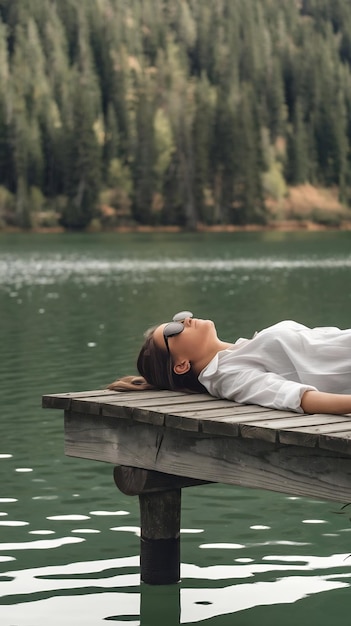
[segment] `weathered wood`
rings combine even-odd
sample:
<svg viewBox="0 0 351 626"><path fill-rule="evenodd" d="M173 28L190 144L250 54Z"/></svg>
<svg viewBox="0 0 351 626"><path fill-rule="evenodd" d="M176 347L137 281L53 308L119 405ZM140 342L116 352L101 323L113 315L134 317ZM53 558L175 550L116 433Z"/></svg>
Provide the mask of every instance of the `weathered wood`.
<svg viewBox="0 0 351 626"><path fill-rule="evenodd" d="M116 398L116 392L109 391L109 394L105 394L101 397L93 397L71 398L71 409L77 412L87 412L99 414L102 404L120 408L121 406L133 408L142 406L161 411L163 405L172 403L172 406L177 406L189 402L189 394L183 394L179 397L180 394L176 392L168 392L167 394L155 399L155 392L149 392L149 395L139 392L131 394L119 393ZM196 401L201 401L202 405L204 401L196 397Z"/></svg>
<svg viewBox="0 0 351 626"><path fill-rule="evenodd" d="M186 394L179 392L162 391L130 392L112 392L108 390L50 395L43 398L44 408L65 408L77 413L108 416L161 426L222 436L250 438L306 447L320 447L324 449L339 450L351 455L351 447L347 439L342 433L351 430L351 418L346 416L324 415L300 415L287 411L276 411L253 405L242 405L224 400L218 400L205 394ZM328 433L341 433L339 438L327 437ZM338 424L336 430L328 430L333 423ZM341 420L346 421L344 430L339 424ZM311 426L315 426L318 430L306 430ZM325 431L319 429L323 425L327 426Z"/></svg>
<svg viewBox="0 0 351 626"><path fill-rule="evenodd" d="M351 501L351 461L350 456L314 448L307 448L241 438L216 437L202 433L196 433L112 418L98 416L77 414L65 412L65 450L68 455L108 462L119 465L131 466L209 481L266 489L295 495L315 497L337 501Z"/></svg>
<svg viewBox="0 0 351 626"><path fill-rule="evenodd" d="M240 439L252 439L256 446L256 441L264 441L284 447L292 445L318 451L329 450L351 456L351 419L347 416L323 415L302 415L286 411L274 411L262 407L238 404L213 398L205 394L191 395L178 392L163 391L131 392L112 392L108 390L93 391L43 396L43 406L51 408L68 407L65 413L75 415L76 425L89 430L87 418L90 414L93 421L97 419L96 430L104 430L103 424L108 421L108 428L112 433L116 428L116 424L123 420L129 428L144 424L167 431L183 431L198 436ZM94 458L93 439L97 433L85 433L92 438L88 444L81 441L77 444L83 455L86 446L89 458ZM103 457L107 456L115 463L115 455L111 453L111 441L104 447ZM128 465L134 465L133 460L128 457ZM165 472L180 473L166 468ZM184 476L198 477L182 472ZM161 469L151 465L148 469ZM211 475L210 480L218 481ZM78 420L79 416L81 420L80 426ZM67 441L68 450L70 445Z"/></svg>
<svg viewBox="0 0 351 626"><path fill-rule="evenodd" d="M86 397L87 398L99 397L111 394L110 390L101 389L103 390L98 390L78 392L71 392L56 394L47 394L42 397L42 407L45 408L67 409L70 407L71 399L80 397L82 398Z"/></svg>
<svg viewBox="0 0 351 626"><path fill-rule="evenodd" d="M65 450L68 455L112 463L117 466L114 471L115 484L127 495L139 494L141 525L141 579L149 584L169 584L177 582L180 576L180 505L182 487L210 482L219 482L347 503L351 500L351 419L346 416L324 415L300 415L287 411L275 411L255 406L245 406L204 395L192 396L176 392L121 393L105 390L70 394L57 394L43 397L44 408L65 408Z"/></svg>
<svg viewBox="0 0 351 626"><path fill-rule="evenodd" d="M320 448L324 449L331 450L345 454L351 455L351 434L349 430L345 432L337 433L332 433L329 435L324 435L319 437L319 444Z"/></svg>
<svg viewBox="0 0 351 626"><path fill-rule="evenodd" d="M140 552L140 559L141 579L146 583L155 585L172 584L178 582L180 578L180 527L181 505L181 489L139 495L141 529Z"/></svg>
<svg viewBox="0 0 351 626"><path fill-rule="evenodd" d="M280 436L283 431L288 428L290 430L302 427L306 425L320 425L336 418L332 415L301 415L292 417L290 413L277 412L276 418L272 417L271 415L269 419L265 418L258 420L251 420L240 426L240 432L241 436L256 439L272 441L281 441ZM310 447L312 447L317 444L318 438L315 436L315 441L311 441L311 438L305 437L305 442L301 432L300 445L307 445L307 441Z"/></svg>
<svg viewBox="0 0 351 626"><path fill-rule="evenodd" d="M350 417L343 421L338 421L343 419L343 415L338 418L335 415L335 420L322 424L318 424L314 426L303 426L293 429L290 426L279 433L279 438L282 443L293 445L302 445L312 447L319 445L321 440L326 435L336 433L351 433L351 428Z"/></svg>
<svg viewBox="0 0 351 626"><path fill-rule="evenodd" d="M209 484L209 481L205 481L186 477L173 475L139 468L123 466L116 466L113 472L114 480L117 487L123 494L132 496L159 491L166 491L188 487Z"/></svg>
<svg viewBox="0 0 351 626"><path fill-rule="evenodd" d="M221 434L219 429L218 424L222 423L231 424L232 428L232 432L228 431L228 435L237 436L239 432L239 424L250 422L252 420L257 421L260 416L265 419L267 419L266 411L258 411L253 415L248 415L243 406L238 406L228 414L228 409L225 409L217 415L212 411L210 412L206 410L200 411L180 411L176 414L167 414L165 417L165 425L169 427L185 430L200 431L206 430L205 423L213 423L213 434ZM291 416L291 413L286 412L282 412L281 416Z"/></svg>

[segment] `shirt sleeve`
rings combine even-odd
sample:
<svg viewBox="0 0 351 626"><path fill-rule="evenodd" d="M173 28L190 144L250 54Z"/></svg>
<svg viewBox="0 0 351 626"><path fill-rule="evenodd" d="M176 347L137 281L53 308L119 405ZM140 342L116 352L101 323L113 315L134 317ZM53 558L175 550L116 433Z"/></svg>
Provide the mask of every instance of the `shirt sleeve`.
<svg viewBox="0 0 351 626"><path fill-rule="evenodd" d="M225 372L216 376L211 381L211 377L202 381L210 393L215 396L239 402L245 404L256 404L270 408L285 410L291 410L296 412L303 413L301 406L301 400L305 391L310 390L316 390L316 387L287 380L277 374L254 369L247 368L236 372Z"/></svg>

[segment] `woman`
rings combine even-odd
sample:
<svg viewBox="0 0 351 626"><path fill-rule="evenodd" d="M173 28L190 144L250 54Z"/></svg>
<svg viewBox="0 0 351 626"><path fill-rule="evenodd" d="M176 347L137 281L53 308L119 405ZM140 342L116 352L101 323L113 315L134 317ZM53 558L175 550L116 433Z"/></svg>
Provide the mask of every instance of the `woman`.
<svg viewBox="0 0 351 626"><path fill-rule="evenodd" d="M310 328L292 321L284 321L256 333L252 339L238 339L234 344L219 340L213 321L194 318L192 312L184 311L175 315L172 322L159 325L147 332L145 341L138 358L137 367L142 377L127 377L111 384L109 388L115 390L155 388L209 393L213 396L246 404L258 404L270 408L291 410L302 413L329 413L340 414L351 413L351 329L343 330L333 327Z"/></svg>

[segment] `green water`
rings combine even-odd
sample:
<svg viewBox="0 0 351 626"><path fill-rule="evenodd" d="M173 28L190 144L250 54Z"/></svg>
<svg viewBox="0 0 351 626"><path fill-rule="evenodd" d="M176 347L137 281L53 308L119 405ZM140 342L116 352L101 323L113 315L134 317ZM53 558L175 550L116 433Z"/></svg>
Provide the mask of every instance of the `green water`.
<svg viewBox="0 0 351 626"><path fill-rule="evenodd" d="M145 328L168 319L178 310L191 309L197 317L214 318L221 339L234 340L286 317L311 325L350 326L351 298L351 233L237 233L233 234L45 235L0 235L0 376L1 398L0 444L0 626L102 626L108 623L150 626L204 623L214 626L243 625L344 624L349 618L351 570L351 506L343 509L337 504L221 485L184 489L182 512L182 583L178 586L154 588L139 584L138 501L115 490L110 465L64 457L62 413L40 409L42 394L100 388L121 374L133 373L135 358Z"/></svg>

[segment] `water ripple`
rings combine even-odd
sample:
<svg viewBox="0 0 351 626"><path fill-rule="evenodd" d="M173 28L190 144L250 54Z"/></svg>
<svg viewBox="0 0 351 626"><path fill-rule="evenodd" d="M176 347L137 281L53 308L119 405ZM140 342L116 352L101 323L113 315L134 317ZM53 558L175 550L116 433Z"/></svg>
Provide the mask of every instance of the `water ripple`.
<svg viewBox="0 0 351 626"><path fill-rule="evenodd" d="M122 570L138 569L140 563L137 556L118 559L84 562L5 572L3 580L0 584L0 594L9 601L11 596L16 597L16 603L1 606L1 615L11 623L19 623L23 626L30 626L34 622L38 626L46 626L48 614L51 624L59 626L64 621L68 621L63 616L70 616L70 626L77 626L86 623L86 616L93 617L91 623L103 625L106 620L113 620L123 624L126 618L139 616L140 593L134 589L139 587L139 574L135 571L128 573ZM345 566L345 554L334 554L329 557L297 556L264 557L265 563L238 565L199 567L189 564L182 564L182 579L188 579L187 587L180 590L180 604L183 623L199 622L260 606L293 603L312 595L349 587L348 574L341 571ZM83 613L81 593L93 587L112 591L96 593L85 593ZM207 585L196 588L191 587L191 579L207 580ZM218 587L217 581L241 579L241 584L231 584ZM263 574L277 577L269 581L256 579ZM19 596L25 597L25 603L19 600ZM38 600L42 608L38 612ZM123 592L127 586L129 593Z"/></svg>
<svg viewBox="0 0 351 626"><path fill-rule="evenodd" d="M64 538L45 540L40 540L25 542L18 542L0 543L0 550L6 552L16 550L30 550L34 549L45 550L53 548L57 548L68 544L79 543L85 540L77 537L62 537Z"/></svg>
<svg viewBox="0 0 351 626"><path fill-rule="evenodd" d="M33 256L28 258L19 258L15 255L8 254L0 257L0 285L13 287L17 289L25 285L50 285L60 282L79 279L79 283L97 283L107 278L113 281L145 281L147 274L151 275L156 272L192 272L196 271L207 272L222 272L263 270L268 271L282 270L319 269L338 269L351 268L351 255L334 257L320 257L302 256L298 258L270 257L241 257L228 259L218 258L209 259L177 258L162 258L150 260L139 258L104 259L72 255L68 257L57 255L37 258ZM11 291L10 296L14 298L18 296L17 291Z"/></svg>

